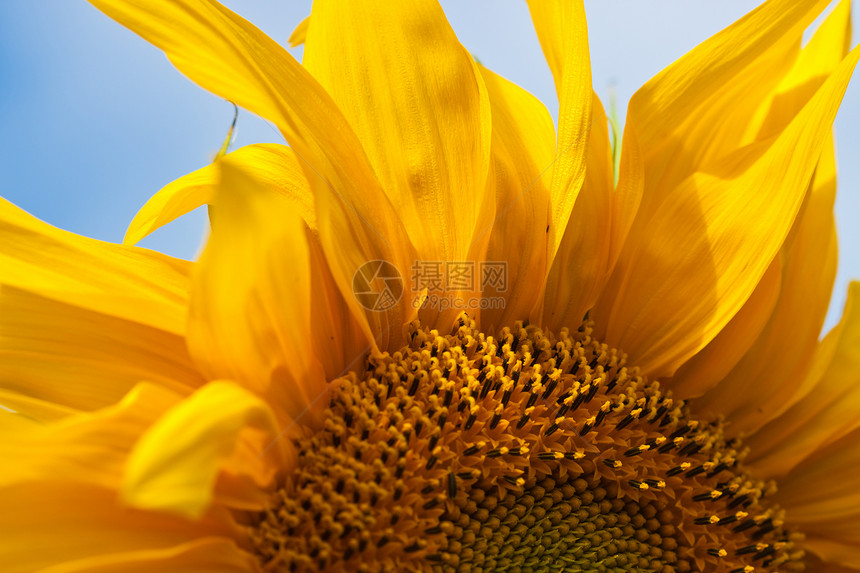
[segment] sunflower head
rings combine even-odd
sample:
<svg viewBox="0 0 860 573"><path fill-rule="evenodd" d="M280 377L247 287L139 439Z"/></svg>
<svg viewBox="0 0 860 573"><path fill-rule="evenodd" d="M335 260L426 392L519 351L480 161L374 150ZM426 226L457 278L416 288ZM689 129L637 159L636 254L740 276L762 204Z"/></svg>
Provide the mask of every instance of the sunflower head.
<svg viewBox="0 0 860 573"><path fill-rule="evenodd" d="M693 418L688 408L626 366L626 356L592 338L592 324L585 323L573 333L563 329L558 338L534 326L505 328L495 338L476 331L474 322L462 317L451 336L415 327L409 345L399 351L370 359L363 374L338 380L321 432L298 442L298 467L253 527L256 550L268 565L280 571L345 568L375 572L425 568L441 571L610 571L639 568L652 571L742 570L756 565L787 571L802 569L797 535L786 530L782 510L769 499L775 487L751 476L741 463L743 452L735 440L726 440L722 422L703 423Z"/></svg>
<svg viewBox="0 0 860 573"><path fill-rule="evenodd" d="M853 285L842 322L819 341L835 271L833 119L860 53L850 49L850 3L841 1L804 46L801 38L827 2L770 0L648 81L630 100L620 147L593 87L583 1L534 0L529 7L560 101L557 125L537 98L478 63L459 42L436 0L397 2L319 0L289 41L305 44L303 62L215 0L90 0L99 8L161 48L189 79L276 124L287 144L250 144L159 190L131 223L124 246L64 234L0 202L0 378L0 449L15 462L0 478L0 557L12 573L176 571L263 572L699 572L732 573L860 570L858 373L860 369L860 314ZM156 228L200 205L210 204L212 232L199 262L178 261L131 245Z"/></svg>

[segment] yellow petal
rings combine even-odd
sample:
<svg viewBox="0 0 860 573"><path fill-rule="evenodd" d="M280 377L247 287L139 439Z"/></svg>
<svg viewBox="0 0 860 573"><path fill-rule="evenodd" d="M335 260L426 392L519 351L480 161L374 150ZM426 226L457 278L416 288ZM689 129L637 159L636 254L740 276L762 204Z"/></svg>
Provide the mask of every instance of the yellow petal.
<svg viewBox="0 0 860 573"><path fill-rule="evenodd" d="M123 241L124 245L134 245L154 231L179 217L188 213L199 207L211 203L212 189L215 182L215 170L210 164L172 182L153 195L136 214L126 231Z"/></svg>
<svg viewBox="0 0 860 573"><path fill-rule="evenodd" d="M750 297L738 312L710 343L679 368L668 384L677 398L686 400L698 397L720 384L719 391L725 391L729 384L725 378L750 349L759 337L772 315L779 298L782 279L782 266L781 257L777 256L773 261ZM732 386L734 394L746 400L746 386ZM699 407L713 412L711 404L705 399L694 402L693 407ZM753 399L749 399L750 405L757 402Z"/></svg>
<svg viewBox="0 0 860 573"><path fill-rule="evenodd" d="M857 573L858 569L840 566L840 565L830 562L825 562L810 552L807 552L805 557L806 565L806 571L810 571L812 573Z"/></svg>
<svg viewBox="0 0 860 573"><path fill-rule="evenodd" d="M492 110L492 151L497 217L491 226L482 231L491 235L486 259L491 263L505 263L507 272L506 289L501 289L496 285L486 284L483 297L505 296L504 308L482 310L481 317L486 324L510 324L514 321L527 318L539 297L546 266L546 228L549 223L549 187L555 144L555 134L551 117L542 103L526 91L491 71L481 67Z"/></svg>
<svg viewBox="0 0 860 573"><path fill-rule="evenodd" d="M27 432L3 431L0 443L0 457L13 461L0 476L0 488L15 483L45 480L60 476L66 481L89 483L109 488L118 488L128 453L144 431L167 410L181 399L181 395L151 383L140 383L117 404L89 413L81 413L69 416L57 422L34 425ZM0 416L9 417L16 415L0 411Z"/></svg>
<svg viewBox="0 0 860 573"><path fill-rule="evenodd" d="M723 415L730 421L733 432L741 433L752 432L786 409L809 370L828 307L836 271L837 245L833 208L836 194L835 148L830 140L818 163L810 192L780 256L783 262L781 291L773 312L757 340L749 345L745 356L735 366L731 359L727 360L733 368L717 386L692 404L699 412ZM767 453L771 446L755 447L752 456ZM736 319L744 312L742 308Z"/></svg>
<svg viewBox="0 0 860 573"><path fill-rule="evenodd" d="M305 235L309 250L310 290L310 300L306 301L310 308L312 345L315 355L322 366L326 380L332 381L357 368L371 347L366 335L366 322L360 318L356 318L349 304L343 297L327 261L318 237L307 228ZM392 328L396 323L399 307L390 314L394 317L388 328ZM382 336L377 335L377 340L381 340ZM403 297L410 296L405 291Z"/></svg>
<svg viewBox="0 0 860 573"><path fill-rule="evenodd" d="M335 187L346 189L372 179L359 144L343 116L325 91L286 50L251 24L216 2L209 0L92 0L92 4L120 23L128 27L161 49L180 70L201 86L273 122L281 129L290 145L321 177L330 178Z"/></svg>
<svg viewBox="0 0 860 573"><path fill-rule="evenodd" d="M785 410L796 389L806 376L828 305L836 268L836 237L832 212L836 188L835 154L832 143L827 144L817 166L810 195L780 255L785 261L782 293L777 309L765 331L743 360L718 387L694 403L702 411L729 416L735 432L753 431ZM781 132L847 54L847 39L850 34L850 13L847 2L843 2L831 13L800 54L793 68L783 79L769 100L762 105L761 118L753 121L748 129L759 140ZM714 341L736 336L728 329L740 319L750 301ZM723 366L733 367L735 363L725 352L721 352ZM763 409L749 406L766 400L770 407ZM745 330L736 339L739 344L750 332ZM702 387L703 378L699 376L697 387Z"/></svg>
<svg viewBox="0 0 860 573"><path fill-rule="evenodd" d="M207 537L163 549L150 549L118 553L112 552L85 558L41 569L36 573L148 573L155 570L165 573L246 573L259 571L259 561L257 557L238 548L235 542L225 538Z"/></svg>
<svg viewBox="0 0 860 573"><path fill-rule="evenodd" d="M291 200L265 184L227 157L217 163L221 176L212 221L213 231L195 274L189 326L189 349L209 379L226 378L238 381L283 407L290 417L308 416L309 424L324 406L323 395L327 382L313 346L311 315L311 263L304 222L300 219ZM308 412L310 404L318 405Z"/></svg>
<svg viewBox="0 0 860 573"><path fill-rule="evenodd" d="M826 5L825 1L774 0L763 5L694 49L652 79L631 98L624 133L613 221L611 260L618 258L621 248L634 249L653 233L653 221L670 193L696 170L714 171L711 166L752 140L744 133L761 106L768 105L775 87L792 64L799 50L802 32ZM606 298L610 300L621 295L622 286L616 282L609 283Z"/></svg>
<svg viewBox="0 0 860 573"><path fill-rule="evenodd" d="M669 376L685 361L711 341L745 303L783 243L802 202L817 161L828 138L835 113L860 54L856 49L844 60L779 137L753 145L725 158L706 172L699 172L665 195L643 235L631 235L611 281L595 312L599 324L608 325L604 340L629 352L631 360L652 376Z"/></svg>
<svg viewBox="0 0 860 573"><path fill-rule="evenodd" d="M203 205L212 204L218 180L218 171L214 164L210 164L172 182L157 192L138 212L130 224L124 239L124 244L135 244L159 228ZM287 146L275 144L248 145L229 154L231 162L252 173L257 180L292 199L299 214L312 228L316 226L313 199L301 165L294 152Z"/></svg>
<svg viewBox="0 0 860 573"><path fill-rule="evenodd" d="M741 147L743 134L760 104L767 100L797 55L803 31L826 5L827 1L778 0L766 3L692 50L649 81L631 98L625 130L635 131L635 141L641 151L645 178L645 188L637 224L646 225L664 194L702 166L712 162Z"/></svg>
<svg viewBox="0 0 860 573"><path fill-rule="evenodd" d="M213 505L243 511L260 512L271 505L271 493L279 476L284 474L282 464L272 456L261 455L276 446L270 432L249 426L241 429L234 441L236 446L230 456L221 460L220 469L215 482L213 496ZM287 431L281 439L289 439Z"/></svg>
<svg viewBox="0 0 860 573"><path fill-rule="evenodd" d="M118 403L90 412L79 412L32 400L23 400L8 392L0 394L5 406L32 408L38 402L37 414L50 413L54 419L33 416L29 412L0 410L0 457L16 461L0 477L0 487L15 483L48 479L59 475L69 482L94 484L113 489L119 489L128 455L142 434L171 407L182 399L183 395L147 381L138 384ZM265 507L265 494L262 488L271 485L276 467L260 465L260 454L271 442L271 437L253 429L244 429L237 441L233 457L224 464L224 472L219 477L215 494L217 502L231 507L260 510Z"/></svg>
<svg viewBox="0 0 860 573"><path fill-rule="evenodd" d="M319 229L319 239L330 274L350 310L350 315L359 322L362 334L354 340L370 341L363 352L399 348L405 343L405 325L415 319L417 295L409 276L418 258L399 218L384 196L373 200L372 193L364 194L363 205L342 195L332 187L321 192L315 190ZM400 296L392 306L370 307L356 292L356 276L381 261L392 264L401 285ZM361 359L361 355L351 355L350 362ZM376 285L376 293L381 286Z"/></svg>
<svg viewBox="0 0 860 573"><path fill-rule="evenodd" d="M541 46L552 71L559 100L559 119L557 144L551 189L552 217L549 230L549 261L553 260L566 229L585 176L590 133L594 123L592 116L592 83L585 9L582 0L530 0L528 4Z"/></svg>
<svg viewBox="0 0 860 573"><path fill-rule="evenodd" d="M754 452L761 452L754 462L760 473L769 476L782 476L807 456L837 440L860 426L860 419L857 415L857 404L860 399L860 301L860 282L851 283L842 321L828 336L818 350L824 359L816 358L806 383L793 398L794 404L781 415L760 429L749 441ZM798 386L790 384L786 391L790 392ZM824 361L830 357L829 364Z"/></svg>
<svg viewBox="0 0 860 573"><path fill-rule="evenodd" d="M586 311L593 306L614 265L612 242L614 221L613 213L615 197L613 168L607 118L598 97L593 94L593 122L587 154L587 166L584 183L575 204L548 276L544 298L543 324L555 329L577 325L582 321Z"/></svg>
<svg viewBox="0 0 860 573"><path fill-rule="evenodd" d="M204 383L188 354L183 337L142 324L84 308L11 287L0 287L0 387L34 399L49 402L65 408L92 410L116 403L139 381L147 380L179 393L188 393Z"/></svg>
<svg viewBox="0 0 860 573"><path fill-rule="evenodd" d="M304 44L310 21L309 15L298 24L290 36L288 40L289 45L294 48L300 45Z"/></svg>
<svg viewBox="0 0 860 573"><path fill-rule="evenodd" d="M746 128L747 135L745 139L751 141L765 139L779 133L791 120L839 64L850 49L851 23L850 0L842 0L823 22L804 48L800 52L793 66L781 80L771 95L761 106Z"/></svg>
<svg viewBox="0 0 860 573"><path fill-rule="evenodd" d="M25 418L37 422L49 422L59 420L79 412L77 409L36 398L11 390L0 388L0 410L16 413Z"/></svg>
<svg viewBox="0 0 860 573"><path fill-rule="evenodd" d="M64 232L38 220L4 200L0 198L0 242L3 246L0 256L0 284L21 288L40 295L107 315L139 323L177 334L184 334L190 263L147 250L110 244Z"/></svg>
<svg viewBox="0 0 860 573"><path fill-rule="evenodd" d="M809 534L802 544L805 550L824 559L828 564L828 568L824 569L809 568L817 573L855 573L860 567L860 553L857 549L857 544L860 539L860 534L849 520L839 520L839 529L826 527L822 535ZM841 542L840 538L846 540ZM855 520L857 516L852 516Z"/></svg>
<svg viewBox="0 0 860 573"><path fill-rule="evenodd" d="M745 145L779 135L847 53L847 6L842 6L831 15L801 53L800 48L802 31L827 3L768 2L737 23L702 44L650 81L631 101L625 137L625 148L644 171L643 200L638 209L637 229L639 233L648 233L647 225L665 190L671 189L694 171L708 165ZM666 113L657 111L672 105L681 105L673 119L674 126L666 126ZM619 183L623 187L634 185L637 171L628 169ZM702 62L707 62L698 76L690 72ZM647 126L644 133L638 134L639 125ZM723 80L717 80L714 71L722 75Z"/></svg>
<svg viewBox="0 0 860 573"><path fill-rule="evenodd" d="M213 512L194 522L178 517L124 507L119 504L115 491L84 484L70 485L64 482L48 481L44 482L31 482L0 488L0 504L3 508L4 518L0 522L0 558L6 573L31 573L40 569L101 555L108 552L117 553L150 549L167 549L205 537L218 537L226 539L243 539L243 531L222 512Z"/></svg>
<svg viewBox="0 0 860 573"><path fill-rule="evenodd" d="M860 568L860 501L860 479L856 470L860 464L860 430L856 429L833 442L815 451L783 479L779 480L775 501L786 508L786 524L797 528L805 534L803 546L823 560L849 567Z"/></svg>
<svg viewBox="0 0 860 573"><path fill-rule="evenodd" d="M231 455L241 431L248 426L266 432L270 438L270 448L258 453L258 463L262 464L264 454L272 455L283 468L293 461L286 456L292 455L291 444L281 438L281 432L268 405L236 384L227 382L211 382L166 413L142 436L129 457L122 485L122 497L125 502L137 508L167 511L195 519L200 517L209 507L213 497L213 488L223 461Z"/></svg>
<svg viewBox="0 0 860 573"><path fill-rule="evenodd" d="M620 155L618 159L618 174L612 212L609 260L613 262L613 268L626 244L641 204L645 186L645 170L643 152L640 146L635 129L628 124L625 128L622 136ZM616 148L614 158L619 153Z"/></svg>
<svg viewBox="0 0 860 573"><path fill-rule="evenodd" d="M416 259L399 216L382 190L364 151L352 128L327 92L287 51L248 22L212 0L91 0L97 7L165 51L170 59L183 73L203 87L275 123L299 158L315 198L321 242L340 291L356 317L366 312L352 292L353 276L366 261L379 259L390 261L404 277ZM397 345L403 336L402 325L415 314L409 307L411 296L403 296L404 301L387 312L367 312L364 321L364 335L378 346Z"/></svg>
<svg viewBox="0 0 860 573"><path fill-rule="evenodd" d="M492 188L486 185L490 156L490 110L486 90L474 61L457 39L437 2L430 0L381 2L324 0L314 4L302 63L333 97L360 139L380 181L406 225L406 230L424 261L466 261L476 246L476 235L491 223L493 214Z"/></svg>

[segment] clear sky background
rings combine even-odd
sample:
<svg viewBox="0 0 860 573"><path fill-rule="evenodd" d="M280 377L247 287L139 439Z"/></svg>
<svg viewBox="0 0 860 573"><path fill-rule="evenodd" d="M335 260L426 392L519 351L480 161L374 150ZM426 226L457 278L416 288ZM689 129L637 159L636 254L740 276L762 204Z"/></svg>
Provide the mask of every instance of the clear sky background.
<svg viewBox="0 0 860 573"><path fill-rule="evenodd" d="M232 117L232 105L194 86L173 68L161 52L98 12L83 0L0 0L0 195L58 227L107 241L120 241L129 221L145 200L166 183L209 162L223 140ZM593 0L587 3L594 87L604 100L614 85L622 115L630 95L649 78L703 40L733 22L759 3L751 0L696 1L682 0ZM449 0L442 3L461 42L487 66L537 95L556 117L557 105L553 83L522 0ZM840 185L837 212L841 245L839 270L829 322L832 326L840 313L848 280L860 277L860 75L856 73L836 122ZM283 44L297 23L310 12L310 0L229 0L224 3ZM204 237L205 213L201 209L150 236L141 245L181 257L194 258ZM242 113L234 147L261 142L284 142L271 126L248 113ZM301 48L291 52L301 58Z"/></svg>

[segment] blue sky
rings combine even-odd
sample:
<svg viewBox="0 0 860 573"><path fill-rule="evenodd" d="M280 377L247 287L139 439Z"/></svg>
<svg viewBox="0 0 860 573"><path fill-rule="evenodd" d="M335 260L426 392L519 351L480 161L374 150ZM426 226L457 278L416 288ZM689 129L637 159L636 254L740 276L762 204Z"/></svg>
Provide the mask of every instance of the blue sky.
<svg viewBox="0 0 860 573"><path fill-rule="evenodd" d="M0 195L60 228L105 240L120 241L128 223L147 198L168 182L207 163L219 147L232 117L232 105L198 88L178 73L161 53L81 0L40 0L36 2L0 2L0 109L3 125L0 143ZM758 3L750 1L694 2L675 0L601 0L587 3L595 90L605 98L615 88L621 110L635 89L690 48L743 15ZM529 90L545 102L554 115L557 107L551 75L545 64L522 0L452 0L442 2L460 40L486 65ZM842 307L847 281L860 275L860 73L849 88L836 123L840 186L837 210L841 246L839 271L829 323L833 323ZM311 8L308 0L231 0L224 3L282 43ZM155 233L141 245L190 259L198 251L205 229L205 214L200 210ZM241 115L235 146L283 139L266 123L246 113Z"/></svg>

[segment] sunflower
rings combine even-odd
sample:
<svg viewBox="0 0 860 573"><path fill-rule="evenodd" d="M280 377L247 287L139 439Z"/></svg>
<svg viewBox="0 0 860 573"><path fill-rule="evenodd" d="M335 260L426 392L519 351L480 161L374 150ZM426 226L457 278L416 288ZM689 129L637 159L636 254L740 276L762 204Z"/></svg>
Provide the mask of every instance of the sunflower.
<svg viewBox="0 0 860 573"><path fill-rule="evenodd" d="M860 283L851 285L843 319L819 341L835 273L835 165L831 124L860 53L850 46L850 3L840 2L801 49L801 37L828 2L771 0L662 71L632 96L620 150L592 84L583 3L535 0L528 5L560 99L558 127L535 97L480 65L459 43L435 0L381 3L319 0L290 41L306 45L302 64L254 27L213 0L91 0L98 8L156 45L194 82L277 124L289 145L253 145L236 150L158 191L131 223L124 246L74 236L38 221L5 201L0 204L0 446L6 464L0 476L0 556L6 572L554 571L844 571L860 569L860 384ZM132 246L148 233L203 203L210 205L212 234L198 263L186 262Z"/></svg>

